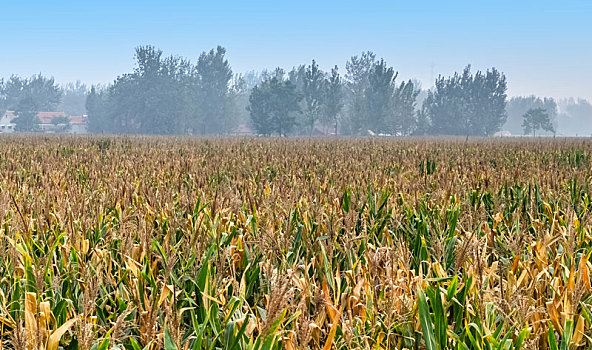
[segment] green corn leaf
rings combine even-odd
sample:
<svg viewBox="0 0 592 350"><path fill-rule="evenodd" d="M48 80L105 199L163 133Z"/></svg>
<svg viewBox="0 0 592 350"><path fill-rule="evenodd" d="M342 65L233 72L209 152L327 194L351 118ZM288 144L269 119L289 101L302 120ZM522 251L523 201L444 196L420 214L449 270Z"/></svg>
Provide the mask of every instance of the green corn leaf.
<svg viewBox="0 0 592 350"><path fill-rule="evenodd" d="M548 336L548 341L549 349L552 350L559 350L558 347L557 341L555 336L555 332L553 327L550 323L549 325Z"/></svg>
<svg viewBox="0 0 592 350"><path fill-rule="evenodd" d="M178 350L178 349L173 340L169 331L168 327L165 327L164 347L165 350Z"/></svg>
<svg viewBox="0 0 592 350"><path fill-rule="evenodd" d="M530 330L527 328L526 328L522 330L518 336L515 343L515 350L519 350L521 349L525 339L530 335Z"/></svg>
<svg viewBox="0 0 592 350"><path fill-rule="evenodd" d="M420 320L421 327L424 340L425 341L427 350L439 350L436 345L434 334L434 329L430 314L429 309L424 291L418 286L418 305Z"/></svg>

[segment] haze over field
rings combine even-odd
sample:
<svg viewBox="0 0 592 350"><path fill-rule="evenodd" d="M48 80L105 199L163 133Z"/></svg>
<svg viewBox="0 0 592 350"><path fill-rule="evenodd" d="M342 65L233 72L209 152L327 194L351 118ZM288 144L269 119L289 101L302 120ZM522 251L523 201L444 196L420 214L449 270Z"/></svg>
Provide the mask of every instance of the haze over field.
<svg viewBox="0 0 592 350"><path fill-rule="evenodd" d="M119 74L131 69L133 48L139 45L152 44L168 52L195 59L201 51L220 45L226 47L235 72L268 69L278 66L287 68L316 59L324 70L335 64L342 65L352 54L371 49L395 66L403 78L417 78L428 88L439 73L448 75L470 63L481 70L493 66L505 72L512 83L508 95L537 95L557 98L578 97L592 99L591 81L592 39L589 19L592 12L592 2L571 0L560 1L517 1L480 2L466 1L421 1L414 3L399 1L375 1L371 3L352 1L309 1L287 2L263 1L237 2L180 2L172 4L158 1L47 2L41 1L2 1L3 28L13 28L0 37L0 45L4 52L1 59L0 76L15 74L27 76L40 72L55 77L60 84L78 80L88 84L111 82Z"/></svg>
<svg viewBox="0 0 592 350"><path fill-rule="evenodd" d="M52 1L0 0L0 343L0 350L346 350L354 349L489 350L592 350L592 44L592 0L566 0L286 1Z"/></svg>
<svg viewBox="0 0 592 350"><path fill-rule="evenodd" d="M5 32L0 38L0 78L8 79L13 75L26 78L38 73L54 79L61 86L80 81L87 90L93 85L110 85L118 76L131 72L135 67L134 49L140 46L152 45L164 53L196 62L201 53L221 45L234 75L257 74L280 67L286 71L314 62L327 74L337 65L343 78L346 74L346 63L353 56L369 50L392 67L399 83L411 79L415 89L420 90L414 108L420 110L425 96L440 74L447 78L470 64L474 73L494 68L505 75L507 81L506 98L535 96L554 100L558 109L549 111L556 135L592 134L592 87L592 48L589 18L592 13L592 2L571 0L559 2L543 1L499 1L486 3L467 1L423 1L416 3L397 1L378 1L370 3L351 1L323 1L275 2L271 1L196 3L169 3L153 1L108 1L88 3L79 2L7 1L0 4ZM543 105L531 102L526 109L508 110L509 119L496 130L523 134L522 120L524 112ZM224 132L234 131L242 125L254 129L248 116L235 114L236 126ZM82 97L73 112L84 114ZM235 109L244 114L245 100Z"/></svg>

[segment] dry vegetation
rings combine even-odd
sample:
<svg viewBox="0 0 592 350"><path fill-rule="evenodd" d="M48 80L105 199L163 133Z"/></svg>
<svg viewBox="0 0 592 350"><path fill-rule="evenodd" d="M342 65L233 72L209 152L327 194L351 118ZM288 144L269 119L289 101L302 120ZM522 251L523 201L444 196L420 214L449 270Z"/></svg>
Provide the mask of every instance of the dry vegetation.
<svg viewBox="0 0 592 350"><path fill-rule="evenodd" d="M127 138L5 137L0 140L0 349L331 349L519 349L557 349L590 348L592 297L590 280L592 143L584 140L314 140Z"/></svg>

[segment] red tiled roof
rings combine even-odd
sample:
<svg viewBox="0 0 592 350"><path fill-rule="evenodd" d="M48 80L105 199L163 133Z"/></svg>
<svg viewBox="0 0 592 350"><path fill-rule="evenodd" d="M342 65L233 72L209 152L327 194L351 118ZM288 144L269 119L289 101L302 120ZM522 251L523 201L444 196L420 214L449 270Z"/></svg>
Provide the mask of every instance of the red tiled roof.
<svg viewBox="0 0 592 350"><path fill-rule="evenodd" d="M38 114L37 115L42 125L43 124L47 124L51 123L52 119L56 118L57 117L66 117L66 114L63 112L38 112Z"/></svg>
<svg viewBox="0 0 592 350"><path fill-rule="evenodd" d="M86 117L83 115L79 116L70 116L69 118L69 122L72 124L84 124L86 121Z"/></svg>
<svg viewBox="0 0 592 350"><path fill-rule="evenodd" d="M64 112L38 112L37 116L38 116L41 124L51 124L54 118L63 117L68 117ZM69 116L68 118L71 124L85 124L87 119L86 115L81 115L79 116ZM16 113L13 111L6 111L5 114L11 121L17 117Z"/></svg>

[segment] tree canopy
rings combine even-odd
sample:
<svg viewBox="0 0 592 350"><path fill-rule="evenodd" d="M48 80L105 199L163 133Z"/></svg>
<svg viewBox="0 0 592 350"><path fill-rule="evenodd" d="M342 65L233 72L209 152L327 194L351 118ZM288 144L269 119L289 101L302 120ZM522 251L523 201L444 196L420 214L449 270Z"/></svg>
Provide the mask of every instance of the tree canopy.
<svg viewBox="0 0 592 350"><path fill-rule="evenodd" d="M293 129L296 124L295 119L295 113L302 111L299 104L302 99L302 95L296 90L296 86L289 80L284 80L282 76L276 75L266 80L254 87L249 98L249 104L247 108L251 115L253 126L258 134L285 136Z"/></svg>
<svg viewBox="0 0 592 350"><path fill-rule="evenodd" d="M59 88L52 78L45 78L40 74L27 79L14 76L0 82L0 111L11 109L19 115L17 130L34 130L38 123L35 112L60 110L69 115L88 114L88 131L100 133L166 134L193 134L208 135L231 134L238 130L263 134L292 135L333 134L359 135L376 134L398 136L427 134L489 136L507 126L515 134L522 125L522 117L528 109L540 107L545 109L553 125L558 111L554 99L531 97L516 97L507 101L507 84L505 75L494 68L473 73L469 64L462 72L447 77L439 76L429 90L423 90L416 80L401 81L397 70L370 50L353 56L346 62L343 76L337 65L325 72L314 58L309 64L298 65L287 71L282 68L234 74L224 48L220 46L201 53L194 62L184 57L168 56L154 46L140 46L134 50L135 65L131 71L120 75L109 85L88 87L78 81ZM562 119L587 113L570 113L567 107L562 112ZM575 104L573 110L586 110L587 104Z"/></svg>
<svg viewBox="0 0 592 350"><path fill-rule="evenodd" d="M234 126L231 121L230 114L232 101L230 91L231 69L225 57L225 49L221 47L201 54L195 65L186 59L174 56L163 57L163 52L152 46L137 47L135 54L136 66L133 72L119 76L115 82L106 89L91 88L86 105L88 112L90 130L96 132L121 133L170 134L196 133L201 134L216 134L232 130Z"/></svg>
<svg viewBox="0 0 592 350"><path fill-rule="evenodd" d="M551 120L550 114L543 108L538 107L529 109L523 116L523 124L522 124L525 135L532 133L532 136L536 136L536 132L539 130L549 131L547 132L556 133Z"/></svg>
<svg viewBox="0 0 592 350"><path fill-rule="evenodd" d="M445 135L461 135L488 136L498 131L505 122L507 117L506 111L507 85L505 75L493 68L484 73L479 71L472 75L470 65L463 70L462 74L456 73L452 76L448 77L441 76L436 80L434 89L429 91L427 98L424 102L425 112L430 121L429 133Z"/></svg>

